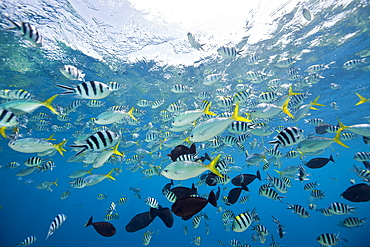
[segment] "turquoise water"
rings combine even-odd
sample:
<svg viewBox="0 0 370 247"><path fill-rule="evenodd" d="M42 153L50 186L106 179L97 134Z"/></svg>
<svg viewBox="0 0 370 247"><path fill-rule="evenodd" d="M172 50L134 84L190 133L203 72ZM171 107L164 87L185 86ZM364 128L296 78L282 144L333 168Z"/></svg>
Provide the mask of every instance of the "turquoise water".
<svg viewBox="0 0 370 247"><path fill-rule="evenodd" d="M125 227L133 216L149 210L149 206L144 203L145 198L154 196L163 207L171 207L171 203L161 194L162 188L170 180L162 176L155 176L145 179L140 171L153 165L164 167L171 162L167 155L172 149L164 147L155 153L160 158L153 158L149 155L143 156L143 169L130 173L126 159L133 157L138 146L119 147L119 151L126 153L123 162L108 163L92 173L105 175L113 168L121 169L120 173L113 174L115 181L105 180L96 185L80 189L70 188L71 195L63 201L59 196L69 188L70 175L74 170L85 169L82 162L65 162L76 153L69 147L76 139L71 135L85 127L84 133L91 133L97 125L87 124L89 119L95 117L111 106L122 105L147 111L134 125L124 124L118 126L126 141L137 141L142 148L149 150L145 137L149 122L160 133L165 133L172 122L154 121L156 117L171 104L181 100L189 111L195 108L196 96L203 91L211 92L212 111L219 113L227 111L216 104L216 89L228 89L218 96L232 95L237 92L236 84L251 85L256 96L268 90L268 80L279 79L286 85L292 85L294 92L309 92L304 104L309 103L320 95L318 110L309 110L310 115L296 122L286 121L286 115L282 113L269 120L270 128L296 126L304 130L306 136L314 132L314 125L307 124L303 119L322 118L326 123L337 125L337 117L346 125L369 123L370 111L369 102L356 106L359 99L355 93L370 99L369 75L370 33L368 29L370 8L367 1L326 2L316 1L298 2L292 10L275 14L272 18L276 28L267 39L248 44L248 32L243 40L235 40L235 46L242 51L235 59L225 59L216 54L217 47L203 46L208 53L192 65L165 64L151 59L139 59L133 63L122 58L118 51L104 50L104 44L91 39L90 50L95 43L97 56L78 50L60 21L69 16L81 17L68 2L56 4L48 2L16 3L10 2L0 2L2 27L8 26L5 14L14 20L20 20L34 24L44 36L44 44L41 48L35 47L11 31L0 31L0 89L23 89L31 93L34 99L43 101L55 94L63 92L56 84L72 86L78 83L64 77L58 70L64 65L71 64L82 70L86 75L86 80L94 80L106 83L113 81L125 86L102 100L106 104L99 108L90 108L85 104L68 115L73 127L59 132L53 132L52 125L63 126L67 123L58 120L45 106L20 117L29 119L41 112L49 115L47 130L36 131L36 122L29 121L19 132L24 137L46 138L55 133L53 143L68 139L64 156L57 154L49 158L54 162L56 167L51 171L33 173L20 179L15 174L25 166L23 162L36 154L16 152L8 147L9 139L0 138L2 167L11 162L18 162L22 165L14 169L0 169L0 211L2 239L0 246L13 245L32 235L38 237L33 246L141 246L143 233L149 229L154 232L150 246L191 246L195 237L201 237L201 246L217 246L220 239L227 246L232 238L254 246L268 246L272 243L271 234L281 246L320 246L316 239L322 233L339 234L340 241L337 246L369 246L369 223L353 229L337 226L338 222L348 216L370 219L369 202L354 203L344 199L339 195L351 185L350 180L360 183L361 179L351 169L353 164L364 169L361 163L352 158L356 152L369 151L369 146L364 143L361 136L343 142L351 148L346 148L334 143L317 156L306 155L303 160L282 158L282 168L293 165L298 165L313 158L334 156L335 162L315 171L306 167L309 181L302 182L292 179L292 186L287 193L281 194L283 203L263 197L258 194L259 187L266 182L266 172L262 170L263 162L256 166L246 166L244 153L239 152L236 147L226 147L220 151L208 147L198 152L202 155L206 152L213 157L219 154L230 155L237 161L234 165L243 167L242 173L256 174L257 169L261 171L263 181L254 181L249 187L250 191L241 195L250 195L250 202L226 206L220 198L218 205L224 210L228 209L237 214L256 208L260 221L270 232L264 244L252 241L252 227L241 233L225 230L216 208L208 204L202 212L208 214L210 221L203 219L199 228L194 229L191 223L176 216L173 228L166 228L158 218L149 227L134 233L125 232ZM318 189L324 191L326 197L314 202L318 209L328 207L330 203L339 202L355 207L356 214L325 216L318 211L309 210L310 217L302 218L287 209L286 203L302 205L308 210L310 193L302 189L305 182L319 182ZM84 224L92 214L95 221L102 221L111 202L116 202L122 196L128 197L128 202L117 207L120 218L111 222L117 229L117 234L109 239L98 235L92 227L84 228ZM288 80L287 69L275 67L276 62L283 57L297 57L294 67L298 69L299 79ZM319 73L321 77L316 84L303 84L309 66L325 64L328 68ZM263 137L253 135L243 144L249 153L262 153L263 149L251 149L249 143L255 138L268 148L272 147L268 142L276 135L276 131L271 136ZM45 241L51 220L59 213L65 214L68 218L58 230ZM260 83L252 85L245 74L252 70L265 72L269 78ZM226 73L222 82L213 86L203 86L203 79L210 73ZM64 108L79 98L69 95L59 95L53 104ZM164 104L158 108L140 108L136 103L143 99L151 101L164 99ZM194 88L192 93L176 94L170 91L175 83ZM42 181L54 181L58 178L58 186L52 186L53 192L35 188ZM284 227L285 235L280 239L271 215L275 216ZM351 59L367 59L351 69L343 69L343 64ZM190 186L198 183L199 177L181 181L175 181L175 185ZM314 17L311 21L303 20L302 7L310 9ZM228 191L236 186L229 183L221 186L221 196L227 196ZM199 185L198 194L206 194L217 187ZM141 187L141 199L135 196L130 187ZM79 115L84 115L83 125L76 125L75 121ZM108 195L103 201L95 199L99 192ZM284 153L295 149L295 145L279 149ZM258 54L258 61L253 63L248 62L253 54ZM270 167L268 173L277 177L276 167ZM239 175L241 171L233 171L228 175L232 178ZM189 134L181 132L174 134L185 139ZM209 225L210 232L207 236L204 221ZM183 226L188 226L188 235L183 234ZM333 138L334 134L326 133L325 137ZM247 106L242 106L242 112L247 111ZM77 33L83 37L83 29ZM338 85L334 90L331 82ZM13 132L10 127L5 133ZM187 43L189 50L195 50ZM227 129L222 135L229 135ZM136 139L132 134L140 134Z"/></svg>

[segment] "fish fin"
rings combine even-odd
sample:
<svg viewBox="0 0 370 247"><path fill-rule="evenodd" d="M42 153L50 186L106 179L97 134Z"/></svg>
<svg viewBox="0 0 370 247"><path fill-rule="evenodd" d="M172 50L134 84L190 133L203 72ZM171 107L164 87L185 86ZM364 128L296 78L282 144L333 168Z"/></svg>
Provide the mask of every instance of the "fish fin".
<svg viewBox="0 0 370 247"><path fill-rule="evenodd" d="M114 148L112 152L117 155L122 156L123 156L123 153L119 152L118 149L120 143L118 142Z"/></svg>
<svg viewBox="0 0 370 247"><path fill-rule="evenodd" d="M110 179L115 180L117 180L115 178L111 176L112 172L116 169L114 167L109 173L104 176Z"/></svg>
<svg viewBox="0 0 370 247"><path fill-rule="evenodd" d="M92 167L91 169L87 171L87 173L92 174L92 170L96 168L94 168Z"/></svg>
<svg viewBox="0 0 370 247"><path fill-rule="evenodd" d="M54 95L45 101L40 103L42 104L54 113L54 114L59 115L59 114L52 105L52 103L57 96L59 96L59 94L55 94L57 95Z"/></svg>
<svg viewBox="0 0 370 247"><path fill-rule="evenodd" d="M337 143L344 147L349 148L348 146L343 143L340 139L341 128L335 133L337 133L333 140Z"/></svg>
<svg viewBox="0 0 370 247"><path fill-rule="evenodd" d="M56 134L53 134L49 137L44 139L47 140L55 140L57 139L53 139L53 136Z"/></svg>
<svg viewBox="0 0 370 247"><path fill-rule="evenodd" d="M288 96L299 95L303 93L294 93L292 87L293 86L290 86L288 92Z"/></svg>
<svg viewBox="0 0 370 247"><path fill-rule="evenodd" d="M66 139L64 140L60 143L59 144L55 144L53 145L59 153L63 156L64 156L63 151L66 151L63 147L66 142L69 140Z"/></svg>
<svg viewBox="0 0 370 247"><path fill-rule="evenodd" d="M212 160L210 164L206 166L208 167L210 171L223 178L223 175L221 174L220 173L216 168L216 164L217 165L221 155L220 153L214 160Z"/></svg>
<svg viewBox="0 0 370 247"><path fill-rule="evenodd" d="M58 186L57 182L58 180L58 178L57 178L54 183L57 187Z"/></svg>
<svg viewBox="0 0 370 247"><path fill-rule="evenodd" d="M7 136L5 132L6 127L1 127L0 130L1 137L2 136L5 138L7 138Z"/></svg>
<svg viewBox="0 0 370 247"><path fill-rule="evenodd" d="M360 101L354 105L359 105L364 103L370 101L370 99L367 99L360 95L361 94L356 93L356 94L360 99Z"/></svg>
<svg viewBox="0 0 370 247"><path fill-rule="evenodd" d="M325 105L317 103L318 99L319 101L320 96L316 97L316 99L309 104L313 105L320 106L325 106Z"/></svg>
<svg viewBox="0 0 370 247"><path fill-rule="evenodd" d="M332 155L331 154L329 160L335 163L335 160L334 160Z"/></svg>
<svg viewBox="0 0 370 247"><path fill-rule="evenodd" d="M339 119L338 117L337 119L340 129L339 127L339 131L338 129L339 133L343 130L349 127L347 126L345 126Z"/></svg>
<svg viewBox="0 0 370 247"><path fill-rule="evenodd" d="M208 199L209 203L210 203L215 207L217 207L217 201L215 193L212 191L214 190L212 190L209 195Z"/></svg>
<svg viewBox="0 0 370 247"><path fill-rule="evenodd" d="M133 114L134 108L133 106L129 111L128 114L133 120L138 121L134 116Z"/></svg>
<svg viewBox="0 0 370 247"><path fill-rule="evenodd" d="M290 117L294 119L295 118L290 112L288 108L288 103L289 105L290 98L287 98L287 99L283 105L282 107L282 111Z"/></svg>
<svg viewBox="0 0 370 247"><path fill-rule="evenodd" d="M212 102L209 102L209 103L206 107L203 112L208 115L218 115L214 113L209 110L212 104Z"/></svg>
<svg viewBox="0 0 370 247"><path fill-rule="evenodd" d="M248 118L246 118L239 116L239 102L237 102L234 109L233 116L232 114L231 119L233 119L237 121L248 122L249 122L253 121Z"/></svg>
<svg viewBox="0 0 370 247"><path fill-rule="evenodd" d="M196 144L194 143L193 144L192 143L190 147L190 151L191 153L189 154L196 154Z"/></svg>
<svg viewBox="0 0 370 247"><path fill-rule="evenodd" d="M92 215L86 223L85 223L84 227L85 227L89 226L93 224L93 217Z"/></svg>
<svg viewBox="0 0 370 247"><path fill-rule="evenodd" d="M261 178L260 172L258 169L256 174L257 180L258 178L261 182L262 181Z"/></svg>

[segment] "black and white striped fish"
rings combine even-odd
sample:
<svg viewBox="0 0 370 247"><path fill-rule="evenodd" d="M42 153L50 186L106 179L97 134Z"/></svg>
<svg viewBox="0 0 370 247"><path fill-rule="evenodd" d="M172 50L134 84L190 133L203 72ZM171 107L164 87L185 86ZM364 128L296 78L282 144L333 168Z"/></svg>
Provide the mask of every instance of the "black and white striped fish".
<svg viewBox="0 0 370 247"><path fill-rule="evenodd" d="M11 127L19 124L19 121L17 117L13 112L3 109L1 110L0 111L0 127Z"/></svg>
<svg viewBox="0 0 370 247"><path fill-rule="evenodd" d="M164 99L160 100L159 100L151 102L150 105L151 108L155 109L161 106L162 104L163 106L164 100Z"/></svg>
<svg viewBox="0 0 370 247"><path fill-rule="evenodd" d="M339 215L343 215L351 213L355 213L354 210L357 207L351 207L347 205L338 202L334 202L329 205L328 210L334 214Z"/></svg>
<svg viewBox="0 0 370 247"><path fill-rule="evenodd" d="M34 243L37 239L35 236L30 236L28 237L21 242L22 243L17 244L17 246L28 246Z"/></svg>
<svg viewBox="0 0 370 247"><path fill-rule="evenodd" d="M237 215L234 219L232 227L232 230L236 232L242 232L248 229L249 227L254 221L253 217L255 213L253 211L250 213L248 212Z"/></svg>
<svg viewBox="0 0 370 247"><path fill-rule="evenodd" d="M112 92L111 88L107 85L101 82L95 81L87 81L76 85L74 88L72 87L67 86L58 84L57 86L67 90L67 91L59 94L76 94L80 97L84 99L102 99L106 97Z"/></svg>
<svg viewBox="0 0 370 247"><path fill-rule="evenodd" d="M287 127L276 136L273 138L276 140L270 141L269 140L269 144L274 144L275 146L275 148L281 147L285 147L294 145L304 140L304 136L303 135L304 131L296 127Z"/></svg>
<svg viewBox="0 0 370 247"><path fill-rule="evenodd" d="M280 196L277 192L269 187L271 185L266 185L268 186L261 186L259 189L259 195L264 196L270 199L274 200L278 200L283 203L281 199L285 197ZM265 187L267 188L264 188Z"/></svg>
<svg viewBox="0 0 370 247"><path fill-rule="evenodd" d="M360 161L365 161L370 160L370 152L357 152L356 154L355 152L354 158L355 160Z"/></svg>
<svg viewBox="0 0 370 247"><path fill-rule="evenodd" d="M233 133L240 133L247 132L249 129L250 124L246 122L236 121L233 122L229 125L228 130Z"/></svg>
<svg viewBox="0 0 370 247"><path fill-rule="evenodd" d="M235 47L231 47L221 46L221 47L217 49L218 54L225 58L232 58L236 57L239 53L241 51L237 51Z"/></svg>
<svg viewBox="0 0 370 247"><path fill-rule="evenodd" d="M306 218L310 216L308 212L305 208L300 205L296 205L296 204L291 205L287 203L288 207L287 209L293 209L293 211L294 213L299 215L301 217Z"/></svg>
<svg viewBox="0 0 370 247"><path fill-rule="evenodd" d="M147 197L145 200L145 203L151 207L154 208L158 208L159 205L157 200L156 199L151 197Z"/></svg>
<svg viewBox="0 0 370 247"><path fill-rule="evenodd" d="M38 157L31 157L27 159L24 163L25 165L29 167L33 167L41 165L44 161L44 160Z"/></svg>
<svg viewBox="0 0 370 247"><path fill-rule="evenodd" d="M6 17L11 23L12 25L4 30L16 30L19 35L24 38L31 42L34 45L41 48L43 39L40 33L35 26L29 23L22 22L18 23Z"/></svg>
<svg viewBox="0 0 370 247"><path fill-rule="evenodd" d="M343 220L343 225L350 228L357 227L362 225L365 224L365 218L361 219L360 219L356 217L347 217L347 218Z"/></svg>
<svg viewBox="0 0 370 247"><path fill-rule="evenodd" d="M50 160L51 161L47 161L45 164L39 165L37 168L40 170L37 172L44 172L49 170L52 171L55 166L54 162Z"/></svg>
<svg viewBox="0 0 370 247"><path fill-rule="evenodd" d="M81 148L83 149L77 153L76 156L80 155L82 153L87 150L92 151L101 151L112 147L116 145L121 136L120 135L108 130L102 130L104 131L99 131L92 135L87 138L84 142L86 144L76 145L70 145L70 147Z"/></svg>
<svg viewBox="0 0 370 247"><path fill-rule="evenodd" d="M320 199L325 198L325 196L324 192L320 190L315 189L311 191L310 195L315 199Z"/></svg>
<svg viewBox="0 0 370 247"><path fill-rule="evenodd" d="M170 190L166 190L165 189L164 194L167 200L173 203L177 200L177 197L175 193Z"/></svg>
<svg viewBox="0 0 370 247"><path fill-rule="evenodd" d="M80 70L74 66L72 65L64 65L63 67L58 70L67 78L71 80L75 80L84 81L85 74Z"/></svg>
<svg viewBox="0 0 370 247"><path fill-rule="evenodd" d="M200 224L203 217L203 215L201 214L197 214L199 215L194 216L192 220L192 224L193 228L198 228Z"/></svg>
<svg viewBox="0 0 370 247"><path fill-rule="evenodd" d="M304 185L304 190L308 191L313 190L317 186L319 185L317 181L315 182L311 182Z"/></svg>
<svg viewBox="0 0 370 247"><path fill-rule="evenodd" d="M250 89L246 89L248 90L240 91L238 92L233 95L234 101L237 102L242 103L246 102L249 98L251 94L251 90Z"/></svg>
<svg viewBox="0 0 370 247"><path fill-rule="evenodd" d="M65 221L67 217L63 214L58 214L54 219L52 223L50 225L48 233L46 239L47 240L49 236L51 236Z"/></svg>
<svg viewBox="0 0 370 247"><path fill-rule="evenodd" d="M320 235L315 239L323 246L332 246L338 244L338 242L341 240L338 238L339 234L335 235L336 234L325 233Z"/></svg>
<svg viewBox="0 0 370 247"><path fill-rule="evenodd" d="M282 193L286 193L288 191L287 188L286 184L280 179L279 178L270 176L270 174L266 173L268 177L265 179L269 180L271 185L275 187L278 191Z"/></svg>
<svg viewBox="0 0 370 247"><path fill-rule="evenodd" d="M181 93L187 93L192 91L191 88L190 88L187 86L180 84L176 84L172 86L171 91L174 93L180 94Z"/></svg>
<svg viewBox="0 0 370 247"><path fill-rule="evenodd" d="M110 82L107 84L112 91L117 91L122 88L124 87L119 83L113 81L111 82Z"/></svg>

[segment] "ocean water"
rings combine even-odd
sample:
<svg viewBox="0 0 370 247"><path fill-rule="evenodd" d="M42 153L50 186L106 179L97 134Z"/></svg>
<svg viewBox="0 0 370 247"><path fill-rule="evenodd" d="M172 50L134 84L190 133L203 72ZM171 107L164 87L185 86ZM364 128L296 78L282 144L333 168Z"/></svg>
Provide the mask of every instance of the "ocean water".
<svg viewBox="0 0 370 247"><path fill-rule="evenodd" d="M63 157L58 153L46 158L53 161L56 167L51 171L33 173L23 177L15 176L24 166L24 161L38 154L17 152L8 147L9 139L1 138L0 201L1 237L0 246L13 246L32 234L38 239L32 246L142 246L142 234L148 230L154 232L149 246L194 246L193 239L201 237L201 246L218 246L221 240L227 247L232 239L253 246L270 246L274 241L281 246L321 246L315 239L322 233L340 234L338 246L359 247L370 246L368 233L370 228L368 223L352 229L338 226L339 222L347 217L370 218L369 202L352 203L339 196L351 185L351 180L361 184L361 179L352 170L354 165L365 169L362 163L353 159L355 152L370 152L361 135L344 142L349 148L334 143L320 154L306 155L301 159L282 159L282 169L271 166L267 172L274 177L279 175L273 170L281 170L287 166L303 164L313 158L334 156L334 161L319 169L306 169L309 180L301 182L293 178L287 193L281 194L283 203L258 195L260 185L268 183L262 161L258 165L246 166L244 152L239 152L236 146L216 150L208 146L198 150L200 155L208 153L212 158L219 154L232 156L242 171L233 171L227 175L232 178L242 173L255 174L258 169L262 176L262 181L257 180L248 186L250 191L241 194L250 196L250 201L244 204L236 203L227 207L220 197L217 205L224 210L232 210L236 215L256 208L260 221L252 225L263 224L270 232L265 243L251 240L256 233L251 227L241 233L234 232L222 224L221 215L210 203L201 211L208 214L210 221L203 219L199 227L193 229L191 220L185 221L174 215L174 226L168 229L157 217L149 227L134 233L126 232L125 227L132 217L150 209L143 199L153 196L164 208L172 205L160 192L169 179L156 175L146 179L142 171L151 165L164 167L171 162L168 155L172 148L166 147L142 158L142 167L135 172L129 171L127 161L134 156L138 146L123 147L123 141L137 141L141 148L150 150L145 139L149 126L160 134L159 141L164 142L163 134L171 127L171 122L157 117L171 104L181 100L186 110L196 109L197 96L201 92L212 93L208 100L213 102L211 110L219 114L231 109L220 107L216 102L219 96L231 96L238 91L236 84L250 85L255 96L269 90L267 81L281 79L282 96L287 96L287 88L291 85L294 92L308 93L302 104L308 104L320 95L318 110L310 110L309 115L295 122L280 113L267 121L271 128L297 126L307 135L315 135L315 126L307 123L303 119L321 118L325 122L336 126L338 118L344 125L369 124L370 102L354 105L360 100L355 93L370 99L369 79L370 75L370 38L369 23L370 9L368 1L285 1L267 15L269 28L259 40L252 31L258 23L252 19L264 10L257 6L244 17L247 21L242 38L229 43L217 43L208 33L196 33L205 51L197 51L187 42L186 31L182 33L181 42L160 29L163 23L146 21L147 29L142 29L143 21L126 29L116 29L110 21L119 19L117 13L109 13L96 7L94 2L57 1L1 1L0 62L0 89L27 90L35 100L43 101L63 91L57 84L72 86L80 82L67 79L58 70L64 65L74 65L85 73L85 79L107 83L113 81L123 86L102 100L104 107L91 108L84 104L68 115L69 122L59 121L56 115L43 106L31 113L20 116L26 124L20 128L20 137L48 138L53 133L56 144L68 138ZM98 125L89 123L89 119L97 116L108 108L116 105L143 110L145 114L136 122L130 121L115 126L107 125L114 131L121 131L123 139L118 150L126 154L123 160L106 164L92 173L105 175L113 168L119 168L120 172L113 173L115 181L107 179L96 185L80 189L70 188L70 174L77 169L91 169L82 162L67 162L76 152L70 147L76 139L72 134L81 130L91 134ZM102 221L110 204L124 196L128 198L127 204L117 205L118 220L109 221L117 228L117 234L109 238L101 236L90 226L84 229L85 223L92 214L95 221ZM15 21L29 22L36 26L44 38L43 47L35 47L13 31L3 30L10 24L5 16ZM273 146L267 143L279 132L275 131L269 137L251 135L243 145L249 153L261 153ZM324 216L320 211L308 209L310 203L316 204L318 209L327 208L332 202L340 202L355 208L356 214ZM319 182L317 189L325 191L325 198L310 202L310 192L302 189L306 182ZM295 57L296 78L288 77L287 68L276 67L279 59ZM122 25L135 22L132 16L146 17L126 1L117 1L129 16ZM61 213L67 215L67 220L45 241L49 226L56 215ZM234 58L224 58L215 51L222 45L235 46L240 53ZM53 105L58 109L63 109L79 98L74 95L59 95ZM304 79L310 75L308 68L313 65L328 65L322 71L311 73L320 76L315 83L307 83ZM288 210L286 203L300 205L308 210L310 217L303 218ZM211 73L224 73L224 79L212 86L203 85L204 78ZM268 77L260 83L251 83L247 76L247 71L263 71ZM37 130L37 122L30 120L39 113L46 113L48 124L44 130ZM137 106L137 102L143 99L151 101L164 100L163 105L157 108ZM190 93L176 94L170 90L177 83L193 88ZM40 182L57 180L58 186L52 185L52 192L35 188ZM200 179L196 177L182 181L174 181L175 185L190 187L192 183L198 184ZM131 52L139 51L151 45L147 56L128 59ZM353 59L365 59L353 68L347 70L342 64ZM205 195L218 187L198 185L198 194ZM271 214L284 226L284 237L280 238ZM222 198L235 186L229 183L220 186ZM241 113L250 111L256 99L251 96L251 101L241 107ZM179 62L182 54L191 54L196 58L190 64L188 57L184 63ZM12 161L22 164L13 170L3 168ZM312 19L308 20L301 14L304 7L312 13ZM55 126L64 126L70 122L73 127L54 132ZM141 199L134 195L131 187L140 188ZM260 146L252 150L249 144L255 138ZM69 188L71 195L63 200L59 196ZM285 153L295 149L297 145L278 149ZM173 134L184 139L188 136L189 131ZM108 197L103 200L96 200L100 192ZM75 121L80 115L84 115L81 124ZM159 56L148 54L157 48ZM166 56L161 57L166 51L177 59ZM327 133L324 137L333 138L335 134ZM188 227L188 233L184 235L183 226ZM209 234L206 233L205 221L209 226ZM6 133L11 134L13 128L7 128ZM198 147L209 142L195 143ZM230 135L227 129L221 136ZM99 1L101 7L105 1ZM112 1L105 4L112 6ZM173 46L165 46L172 42Z"/></svg>

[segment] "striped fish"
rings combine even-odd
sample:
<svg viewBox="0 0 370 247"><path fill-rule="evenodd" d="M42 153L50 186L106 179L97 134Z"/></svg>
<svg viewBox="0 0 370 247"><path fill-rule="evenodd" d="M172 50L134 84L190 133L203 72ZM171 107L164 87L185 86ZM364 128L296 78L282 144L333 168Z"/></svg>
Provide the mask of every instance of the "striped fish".
<svg viewBox="0 0 370 247"><path fill-rule="evenodd" d="M339 215L343 215L351 213L356 213L352 210L356 209L356 207L351 207L347 205L338 202L334 202L329 205L328 210L334 214Z"/></svg>
<svg viewBox="0 0 370 247"><path fill-rule="evenodd" d="M144 99L145 100L139 100L137 104L139 107L147 107L151 106L152 102Z"/></svg>
<svg viewBox="0 0 370 247"><path fill-rule="evenodd" d="M237 121L232 122L229 126L228 129L228 130L233 133L240 133L247 132L249 129L250 124L245 122Z"/></svg>
<svg viewBox="0 0 370 247"><path fill-rule="evenodd" d="M159 204L158 206L158 201L154 198L150 197L147 197L144 202L152 208L158 208Z"/></svg>
<svg viewBox="0 0 370 247"><path fill-rule="evenodd" d="M338 242L341 240L338 238L339 234L335 235L336 234L325 233L320 235L315 239L322 245L325 246L332 246L338 244Z"/></svg>
<svg viewBox="0 0 370 247"><path fill-rule="evenodd" d="M176 94L182 93L186 93L191 92L191 88L188 87L184 85L178 84L176 84L172 86L171 91L174 93L178 93Z"/></svg>
<svg viewBox="0 0 370 247"><path fill-rule="evenodd" d="M1 110L0 111L0 127L11 127L19 124L19 121L16 115L10 111L3 109Z"/></svg>
<svg viewBox="0 0 370 247"><path fill-rule="evenodd" d="M236 57L239 53L241 51L237 51L235 47L229 47L221 46L221 47L217 49L218 54L225 58L232 58Z"/></svg>
<svg viewBox="0 0 370 247"><path fill-rule="evenodd" d="M200 224L203 217L203 215L201 214L197 214L199 215L194 216L192 220L192 224L193 228L198 228Z"/></svg>
<svg viewBox="0 0 370 247"><path fill-rule="evenodd" d="M240 91L238 92L233 95L234 101L237 102L242 103L246 102L249 98L251 94L251 90L250 89L246 89L248 90Z"/></svg>
<svg viewBox="0 0 370 247"><path fill-rule="evenodd" d="M76 85L74 88L72 87L67 86L58 84L57 86L67 90L67 91L59 94L76 94L80 97L84 99L102 99L106 97L112 92L111 88L107 85L101 82L95 81L87 81Z"/></svg>
<svg viewBox="0 0 370 247"><path fill-rule="evenodd" d="M148 231L144 232L142 240L142 244L145 245L149 245L153 234L155 232L151 232L150 230L146 230Z"/></svg>
<svg viewBox="0 0 370 247"><path fill-rule="evenodd" d="M311 182L304 185L304 190L308 191L312 190L317 186L319 185L317 181L315 182Z"/></svg>
<svg viewBox="0 0 370 247"><path fill-rule="evenodd" d="M151 102L150 105L151 108L155 109L161 106L162 104L163 106L164 100L164 99L160 100L159 100Z"/></svg>
<svg viewBox="0 0 370 247"><path fill-rule="evenodd" d="M75 80L84 81L85 74L80 70L74 66L72 65L64 65L63 67L58 70L67 78L71 80Z"/></svg>
<svg viewBox="0 0 370 247"><path fill-rule="evenodd" d="M254 209L251 213L249 212L242 213L236 216L233 221L232 230L235 232L242 232L248 229L250 225L254 222L254 215L256 214Z"/></svg>
<svg viewBox="0 0 370 247"><path fill-rule="evenodd" d="M175 193L169 190L165 190L164 193L165 196L167 200L173 203L177 200L177 197Z"/></svg>
<svg viewBox="0 0 370 247"><path fill-rule="evenodd" d="M275 148L281 147L285 147L294 145L300 142L304 139L303 132L304 134L304 131L296 127L287 127L276 136L274 138L275 140L267 142L270 144L274 144L275 146Z"/></svg>
<svg viewBox="0 0 370 247"><path fill-rule="evenodd" d="M18 23L13 21L7 17L5 16L11 23L12 25L4 30L16 30L19 35L24 38L31 42L34 45L41 48L43 39L41 35L35 26L31 24L23 22Z"/></svg>
<svg viewBox="0 0 370 247"><path fill-rule="evenodd" d="M128 200L128 198L126 197L123 197L119 198L119 199L117 203L117 205L121 205L127 202Z"/></svg>
<svg viewBox="0 0 370 247"><path fill-rule="evenodd" d="M92 151L101 151L112 147L116 145L121 136L111 131L107 130L102 130L104 131L99 131L92 135L87 138L87 139L83 142L87 144L77 145L70 145L70 147L82 148L82 150L78 152L75 156L77 156L81 154L87 150Z"/></svg>
<svg viewBox="0 0 370 247"><path fill-rule="evenodd" d="M362 225L365 224L365 217L364 219L360 219L356 217L349 217L343 220L343 225L350 228L357 227Z"/></svg>
<svg viewBox="0 0 370 247"><path fill-rule="evenodd" d="M34 243L37 239L35 236L30 236L28 237L21 242L22 243L17 244L17 246L28 246Z"/></svg>
<svg viewBox="0 0 370 247"><path fill-rule="evenodd" d="M355 160L360 161L365 161L370 160L370 152L357 152L356 154L355 152L354 158Z"/></svg>
<svg viewBox="0 0 370 247"><path fill-rule="evenodd" d="M315 189L311 191L310 195L315 199L320 199L325 198L325 196L324 192L320 190Z"/></svg>
<svg viewBox="0 0 370 247"><path fill-rule="evenodd" d="M24 163L25 165L29 167L33 167L41 165L44 161L44 160L38 157L31 157L27 159Z"/></svg>
<svg viewBox="0 0 370 247"><path fill-rule="evenodd" d="M68 217L63 214L58 214L54 219L52 223L50 225L48 233L46 239L47 240L49 236L50 236L62 225L65 220L66 220L66 218Z"/></svg>
<svg viewBox="0 0 370 247"><path fill-rule="evenodd" d="M266 173L268 177L267 176L267 180L269 180L271 185L275 187L279 192L283 193L287 193L287 191L288 191L286 186L284 182L280 179L276 177L272 177L267 173Z"/></svg>
<svg viewBox="0 0 370 247"><path fill-rule="evenodd" d="M310 216L308 212L305 208L300 205L296 205L296 204L291 205L287 203L288 207L287 209L293 209L293 211L294 213L299 215L301 217L306 218Z"/></svg>
<svg viewBox="0 0 370 247"><path fill-rule="evenodd" d="M117 91L122 88L124 87L119 83L115 82L111 81L113 82L110 82L107 84L112 91Z"/></svg>

